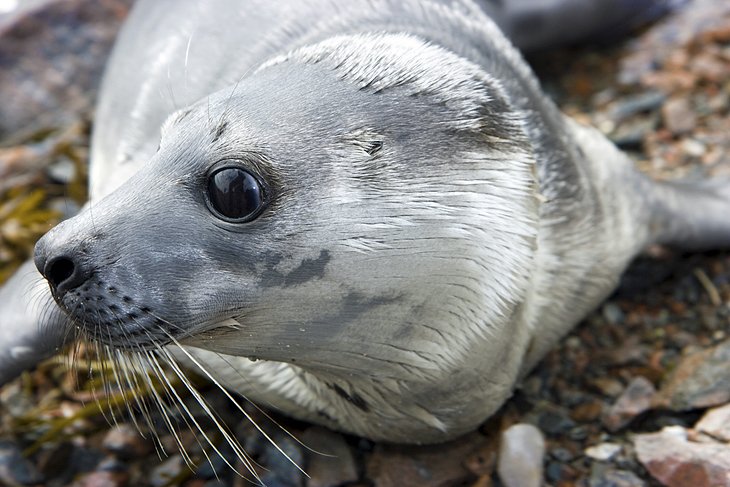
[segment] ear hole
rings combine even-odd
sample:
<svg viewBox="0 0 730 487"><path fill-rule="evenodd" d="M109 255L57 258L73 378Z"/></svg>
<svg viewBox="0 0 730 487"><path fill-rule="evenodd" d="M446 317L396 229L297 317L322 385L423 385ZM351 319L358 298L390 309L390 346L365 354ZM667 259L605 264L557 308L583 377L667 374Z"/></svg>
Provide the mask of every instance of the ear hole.
<svg viewBox="0 0 730 487"><path fill-rule="evenodd" d="M352 144L370 156L374 156L381 151L384 145L383 136L373 130L368 128L356 130L348 134L343 137L345 143Z"/></svg>
<svg viewBox="0 0 730 487"><path fill-rule="evenodd" d="M364 149L368 154L372 156L379 152L382 148L383 146L383 142L379 140L375 140L373 141L369 141L365 143L365 145Z"/></svg>

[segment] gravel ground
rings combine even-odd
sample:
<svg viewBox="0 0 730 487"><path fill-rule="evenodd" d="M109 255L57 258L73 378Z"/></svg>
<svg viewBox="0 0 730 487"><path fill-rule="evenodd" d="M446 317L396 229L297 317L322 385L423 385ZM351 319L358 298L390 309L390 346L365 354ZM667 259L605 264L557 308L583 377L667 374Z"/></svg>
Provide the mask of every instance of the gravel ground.
<svg viewBox="0 0 730 487"><path fill-rule="evenodd" d="M547 356L504 407L478 431L445 445L412 447L377 444L276 416L274 421L248 403L243 406L286 453L307 471L309 479L273 448L220 392L200 381L199 387L257 464L256 471L266 485L291 486L361 485L400 486L502 485L510 479L522 486L532 474L553 486L730 485L730 410L722 405L730 403L730 256L726 253L683 255L653 247L628 270L618 291ZM636 159L640 168L658 178L730 176L730 6L713 0L697 1L689 9L621 45L546 53L531 59L549 94L572 116L598 127ZM233 453L215 433L210 436L221 452L203 455L199 436L185 431L183 423L178 437L197 466L189 468L159 416L150 418L160 435L157 442L146 424L140 424L142 438L127 414L123 392L99 386L108 369L95 363L93 369L69 367L70 356L53 359L0 390L0 485L96 486L179 485L190 486L248 485L249 473L238 477L225 462ZM83 117L57 131L38 131L0 146L0 281L31 252L32 242L48 228L48 222L73 212L83 201L89 125ZM515 446L518 453L534 450L536 458L509 459L508 446ZM207 429L213 425L187 395L191 410ZM81 347L73 352L78 365L96 360ZM530 424L537 428L509 429L515 424ZM245 472L240 462L232 463L238 471Z"/></svg>

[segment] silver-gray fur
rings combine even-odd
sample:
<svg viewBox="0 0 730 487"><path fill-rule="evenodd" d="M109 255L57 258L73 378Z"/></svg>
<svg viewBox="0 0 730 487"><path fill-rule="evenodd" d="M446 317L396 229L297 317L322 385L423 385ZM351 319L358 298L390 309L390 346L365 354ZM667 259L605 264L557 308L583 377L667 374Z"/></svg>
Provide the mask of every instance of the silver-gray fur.
<svg viewBox="0 0 730 487"><path fill-rule="evenodd" d="M166 351L232 390L292 415L379 440L435 443L473 429L503 403L519 380L572 326L606 297L631 259L651 242L698 248L730 246L728 183L658 185L635 172L630 161L599 133L568 120L546 99L522 58L487 17L471 1L361 0L264 1L200 0L176 1L140 0L119 39L104 82L93 139L90 209L50 231L36 246L36 265L46 273L60 257L71 263L74 286L56 285L56 300L77 325L98 342L145 355L164 344ZM220 160L236 160L267 182L272 200L256 220L238 225L220 220L209 211L204 196L207 175Z"/></svg>

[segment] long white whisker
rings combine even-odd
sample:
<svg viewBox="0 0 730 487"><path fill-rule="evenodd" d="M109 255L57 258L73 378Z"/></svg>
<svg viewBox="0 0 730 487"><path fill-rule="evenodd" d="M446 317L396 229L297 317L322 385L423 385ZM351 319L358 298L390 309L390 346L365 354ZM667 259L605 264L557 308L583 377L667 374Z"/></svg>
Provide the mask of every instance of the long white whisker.
<svg viewBox="0 0 730 487"><path fill-rule="evenodd" d="M198 368L212 383L218 387L231 402L244 416L270 443L281 454L299 470L305 475L309 477L307 473L285 452L281 448L253 419L245 410L220 383L219 381L214 378L210 372L172 336L168 336L174 344L184 353L189 360L195 364Z"/></svg>

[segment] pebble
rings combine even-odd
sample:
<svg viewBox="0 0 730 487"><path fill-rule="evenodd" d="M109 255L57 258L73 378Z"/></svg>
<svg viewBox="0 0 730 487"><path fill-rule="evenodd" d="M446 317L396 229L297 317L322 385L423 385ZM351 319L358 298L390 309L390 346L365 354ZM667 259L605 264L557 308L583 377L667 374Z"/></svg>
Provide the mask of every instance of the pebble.
<svg viewBox="0 0 730 487"><path fill-rule="evenodd" d="M77 465L73 462L75 447L71 442L62 442L54 445L50 444L45 446L36 456L36 464L45 477L54 479L54 480L68 483L77 474Z"/></svg>
<svg viewBox="0 0 730 487"><path fill-rule="evenodd" d="M342 435L320 427L313 427L306 430L300 438L302 442L307 448L307 472L310 476L306 483L308 487L326 487L351 483L358 479L357 469L352 451Z"/></svg>
<svg viewBox="0 0 730 487"><path fill-rule="evenodd" d="M614 397L619 396L623 392L624 388L620 381L616 379L608 377L599 377L592 380L591 383L594 386L605 396Z"/></svg>
<svg viewBox="0 0 730 487"><path fill-rule="evenodd" d="M81 476L70 485L73 487L120 487L128 485L129 475L125 472L94 471Z"/></svg>
<svg viewBox="0 0 730 487"><path fill-rule="evenodd" d="M623 323L625 319L625 315L618 304L610 302L605 304L602 308L602 314L603 316L609 324L615 325Z"/></svg>
<svg viewBox="0 0 730 487"><path fill-rule="evenodd" d="M566 434L574 428L577 424L570 417L569 412L565 409L548 402L541 402L535 409L534 413L536 416L536 423L540 430L549 436L558 436Z"/></svg>
<svg viewBox="0 0 730 487"><path fill-rule="evenodd" d="M154 468L149 475L149 483L154 487L165 487L168 485L181 474L183 468L186 468L182 456L178 454L172 456Z"/></svg>
<svg viewBox="0 0 730 487"><path fill-rule="evenodd" d="M18 445L14 442L7 440L0 440L0 485L29 485L40 484L44 482L44 478L40 471L31 462L24 458Z"/></svg>
<svg viewBox="0 0 730 487"><path fill-rule="evenodd" d="M588 483L589 487L645 487L647 484L633 473L629 471L612 468L608 468L604 465L600 464L593 464L591 471L591 476Z"/></svg>
<svg viewBox="0 0 730 487"><path fill-rule="evenodd" d="M261 475L261 484L271 487L301 487L304 483L304 474L300 469L305 467L304 460L303 449L302 445L288 435L281 434L274 437L274 442L276 446L270 442L266 442L263 446L263 456L262 460L263 464L267 466L268 471ZM282 454L279 450L280 448L286 455Z"/></svg>
<svg viewBox="0 0 730 487"><path fill-rule="evenodd" d="M616 401L610 408L603 420L604 426L610 431L614 432L619 430L627 425L637 416L648 410L652 405L652 401L656 394L653 384L644 377L635 377L626 388Z"/></svg>
<svg viewBox="0 0 730 487"><path fill-rule="evenodd" d="M730 403L726 405L708 410L705 414L695 426L695 430L702 432L720 440L730 443Z"/></svg>
<svg viewBox="0 0 730 487"><path fill-rule="evenodd" d="M634 444L638 459L656 480L670 487L713 487L730 485L730 445L713 442L692 442L688 440L687 430L678 426L666 427L657 433L635 435Z"/></svg>
<svg viewBox="0 0 730 487"><path fill-rule="evenodd" d="M706 146L702 143L698 141L693 139L688 138L682 141L682 149L684 153L690 156L699 158L705 154L707 150Z"/></svg>
<svg viewBox="0 0 730 487"><path fill-rule="evenodd" d="M679 363L661 387L656 401L658 405L677 411L683 411L717 406L730 402L730 340L725 340L715 346L683 356Z"/></svg>
<svg viewBox="0 0 730 487"><path fill-rule="evenodd" d="M103 448L107 451L116 455L122 459L130 459L139 458L147 454L151 451L151 445L149 441L145 440L133 426L123 423L112 428L105 436L102 443Z"/></svg>
<svg viewBox="0 0 730 487"><path fill-rule="evenodd" d="M660 91L656 90L651 90L643 93L622 99L618 101L611 111L611 117L616 122L620 122L625 119L631 117L640 113L649 112L657 110L662 106L666 99L666 95Z"/></svg>
<svg viewBox="0 0 730 487"><path fill-rule="evenodd" d="M464 460L490 443L486 437L475 432L442 445L418 446L407 446L376 444L373 454L368 458L366 470L368 478L378 487L434 487L448 485L469 485L477 478L464 464Z"/></svg>
<svg viewBox="0 0 730 487"><path fill-rule="evenodd" d="M512 426L503 432L500 447L497 468L499 478L506 487L538 487L542 485L543 473L543 460L545 452L545 441L541 431L531 424L520 423Z"/></svg>
<svg viewBox="0 0 730 487"><path fill-rule="evenodd" d="M48 174L53 182L61 184L69 184L77 178L77 168L73 161L66 158L62 158L48 167Z"/></svg>
<svg viewBox="0 0 730 487"><path fill-rule="evenodd" d="M615 457L621 450L622 446L618 444L606 442L607 443L602 443L587 448L585 451L586 456L596 460L603 461L608 461Z"/></svg>
<svg viewBox="0 0 730 487"><path fill-rule="evenodd" d="M228 477L232 472L229 462L232 465L231 459L235 458L235 454L232 448L228 444L224 443L223 445L218 445L216 450L208 451L206 459L200 462L195 472L196 477L206 480Z"/></svg>
<svg viewBox="0 0 730 487"><path fill-rule="evenodd" d="M697 118L695 113L686 97L679 97L668 100L662 107L662 115L665 127L675 135L681 135L693 130L697 123Z"/></svg>

